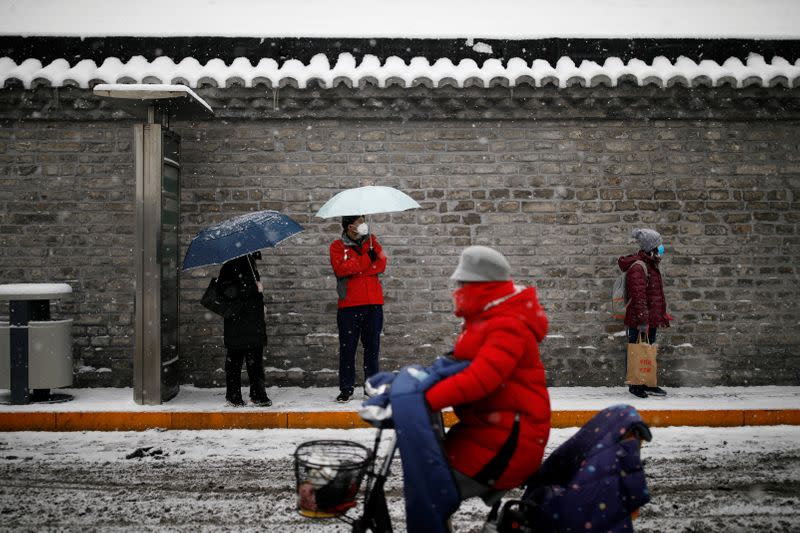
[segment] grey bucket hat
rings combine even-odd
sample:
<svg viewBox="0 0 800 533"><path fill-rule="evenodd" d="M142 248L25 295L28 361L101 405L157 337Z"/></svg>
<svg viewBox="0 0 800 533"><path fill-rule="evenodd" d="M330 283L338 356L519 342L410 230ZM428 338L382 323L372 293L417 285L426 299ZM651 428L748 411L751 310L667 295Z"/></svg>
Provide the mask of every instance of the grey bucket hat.
<svg viewBox="0 0 800 533"><path fill-rule="evenodd" d="M470 246L463 250L458 266L450 278L451 280L467 282L510 281L511 267L506 258L499 252L489 247L483 246Z"/></svg>
<svg viewBox="0 0 800 533"><path fill-rule="evenodd" d="M662 244L662 236L657 231L650 229L642 228L640 229L634 229L632 233L632 240L638 243L640 247L640 249L646 252L650 252Z"/></svg>

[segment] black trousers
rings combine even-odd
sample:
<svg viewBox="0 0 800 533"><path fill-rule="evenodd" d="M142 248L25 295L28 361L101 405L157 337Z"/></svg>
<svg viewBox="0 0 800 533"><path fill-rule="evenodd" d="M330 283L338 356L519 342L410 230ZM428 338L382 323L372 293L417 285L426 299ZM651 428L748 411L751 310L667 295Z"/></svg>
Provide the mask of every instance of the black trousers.
<svg viewBox="0 0 800 533"><path fill-rule="evenodd" d="M266 398L264 369L263 364L263 346L259 347L238 349L228 348L225 365L226 381L226 401L241 401L241 373L243 362L245 362L250 385L250 399L255 400L262 400Z"/></svg>
<svg viewBox="0 0 800 533"><path fill-rule="evenodd" d="M627 327L628 339L628 343L634 344L638 342L639 332L637 328ZM648 328L647 338L650 344L654 344L656 339L657 328Z"/></svg>
<svg viewBox="0 0 800 533"><path fill-rule="evenodd" d="M365 380L378 372L379 368L380 336L383 324L383 305L364 305L337 309L337 323L339 335L339 386L341 391L352 391L355 383L355 357L359 338L364 348L364 374Z"/></svg>

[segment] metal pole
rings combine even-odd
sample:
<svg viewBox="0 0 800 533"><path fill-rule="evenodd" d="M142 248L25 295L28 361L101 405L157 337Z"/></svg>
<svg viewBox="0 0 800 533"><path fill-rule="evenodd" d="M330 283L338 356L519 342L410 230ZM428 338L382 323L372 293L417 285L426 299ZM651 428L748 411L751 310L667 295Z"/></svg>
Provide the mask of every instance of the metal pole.
<svg viewBox="0 0 800 533"><path fill-rule="evenodd" d="M369 244L370 250L374 249L373 248L373 245L371 237L372 233L372 230L367 221L368 221L368 216L364 214L364 219L368 226L369 230L367 236Z"/></svg>
<svg viewBox="0 0 800 533"><path fill-rule="evenodd" d="M254 283L258 286L259 279L256 276L255 271L251 263L250 254L249 253L246 257L249 268L250 266L251 273L253 277Z"/></svg>
<svg viewBox="0 0 800 533"><path fill-rule="evenodd" d="M163 158L161 134L162 130L155 107L151 105L148 109L148 123L134 125L136 172L136 271L137 276L136 297L136 332L134 362L134 401L139 404L156 405L161 403L161 262L160 254L161 242L161 177Z"/></svg>
<svg viewBox="0 0 800 533"><path fill-rule="evenodd" d="M389 448L386 456L379 472L379 476L387 476L389 469L397 448L397 440L396 433L394 433L391 438L389 444Z"/></svg>
<svg viewBox="0 0 800 533"><path fill-rule="evenodd" d="M31 315L32 302L21 300L11 300L9 304L10 326L10 369L11 403L17 405L30 403L28 352L29 348L29 333L28 326Z"/></svg>

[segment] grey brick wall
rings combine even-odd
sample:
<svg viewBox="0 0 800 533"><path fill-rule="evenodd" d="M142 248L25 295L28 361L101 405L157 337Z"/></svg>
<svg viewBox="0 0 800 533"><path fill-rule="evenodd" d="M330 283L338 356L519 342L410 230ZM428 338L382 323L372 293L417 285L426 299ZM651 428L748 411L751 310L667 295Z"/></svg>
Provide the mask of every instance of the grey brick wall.
<svg viewBox="0 0 800 533"><path fill-rule="evenodd" d="M713 94L676 88L648 96L646 90L622 89L601 106L583 107L587 92L565 91L561 111L549 106L519 118L512 109L504 119L486 119L486 107L459 119L437 117L452 95L427 90L434 101L428 117L409 116L422 101L393 117L383 116L386 106L367 103L392 92L366 93L352 114L327 104L313 104L313 90L295 92L306 101L292 114L266 94L205 92L223 117L215 121L173 124L183 138L182 252L199 229L220 219L257 209L279 209L300 221L307 231L265 254L261 270L267 294L269 344L266 357L272 383L333 385L336 381L335 281L328 262L327 247L340 231L338 221L321 221L312 214L339 189L369 184L391 185L410 193L424 209L370 218L391 262L383 279L387 303L381 365L386 369L428 360L449 348L459 323L452 317L447 279L464 245L492 244L508 256L519 282L535 285L551 320L550 336L540 345L551 385L619 385L624 372L622 325L607 314L617 257L636 250L627 240L633 227L653 227L664 234L666 294L675 325L660 337L660 380L666 385L735 384L800 384L798 278L800 203L800 118L795 110L798 93L780 89L733 93L716 107L683 108L682 104ZM110 112L85 93L62 93L57 111L48 92L0 90L0 276L1 281L69 281L76 291L58 310L75 317L76 383L83 385L131 385L133 294L133 175L130 120L111 120ZM197 303L214 269L197 269L182 277L181 338L186 382L203 386L223 384L222 322ZM651 102L631 116L620 116L624 99ZM501 98L488 111L500 114Z"/></svg>
<svg viewBox="0 0 800 533"><path fill-rule="evenodd" d="M132 129L128 123L25 122L0 122L0 283L35 282L68 282L73 288L73 294L53 305L53 314L73 317L74 357L76 364L76 384L123 385L131 383L134 272L132 258L133 240L133 163L131 149ZM0 316L7 320L7 302L0 303Z"/></svg>

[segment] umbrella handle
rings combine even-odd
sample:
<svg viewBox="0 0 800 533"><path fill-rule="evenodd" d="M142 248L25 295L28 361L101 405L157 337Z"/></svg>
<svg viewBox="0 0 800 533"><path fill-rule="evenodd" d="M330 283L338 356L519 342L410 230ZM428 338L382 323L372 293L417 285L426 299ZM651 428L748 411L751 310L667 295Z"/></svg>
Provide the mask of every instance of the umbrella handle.
<svg viewBox="0 0 800 533"><path fill-rule="evenodd" d="M256 276L255 271L250 261L252 261L251 260L248 253L247 260L247 262L253 276L254 282L256 286L257 288L258 286L259 281Z"/></svg>

